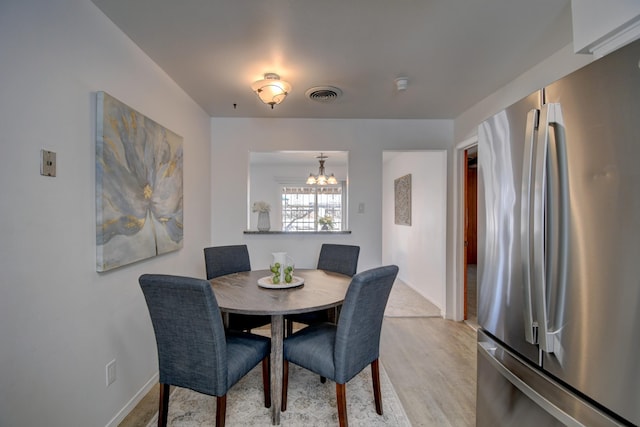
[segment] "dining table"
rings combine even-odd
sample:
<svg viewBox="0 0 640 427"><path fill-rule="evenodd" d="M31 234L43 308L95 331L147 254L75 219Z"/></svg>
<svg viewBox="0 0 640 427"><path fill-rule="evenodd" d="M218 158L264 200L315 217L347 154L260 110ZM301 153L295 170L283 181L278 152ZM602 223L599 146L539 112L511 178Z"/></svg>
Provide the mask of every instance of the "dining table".
<svg viewBox="0 0 640 427"><path fill-rule="evenodd" d="M283 365L284 317L289 315L339 307L343 302L352 277L328 271L315 269L296 269L293 273L292 283L272 284L270 270L256 270L225 275L209 280L222 313L230 313L271 316L271 343L270 362L271 416L273 425L279 425L282 399Z"/></svg>

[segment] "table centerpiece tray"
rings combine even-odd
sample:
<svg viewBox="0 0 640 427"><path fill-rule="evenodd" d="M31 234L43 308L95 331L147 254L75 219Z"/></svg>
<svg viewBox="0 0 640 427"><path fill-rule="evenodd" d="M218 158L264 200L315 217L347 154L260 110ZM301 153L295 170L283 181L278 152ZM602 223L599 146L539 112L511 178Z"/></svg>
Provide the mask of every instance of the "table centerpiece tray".
<svg viewBox="0 0 640 427"><path fill-rule="evenodd" d="M269 289L284 289L296 287L300 286L304 284L304 279L300 277L293 276L292 280L289 284L282 280L279 284L274 284L272 280L272 276L269 276L261 278L257 281L258 286Z"/></svg>

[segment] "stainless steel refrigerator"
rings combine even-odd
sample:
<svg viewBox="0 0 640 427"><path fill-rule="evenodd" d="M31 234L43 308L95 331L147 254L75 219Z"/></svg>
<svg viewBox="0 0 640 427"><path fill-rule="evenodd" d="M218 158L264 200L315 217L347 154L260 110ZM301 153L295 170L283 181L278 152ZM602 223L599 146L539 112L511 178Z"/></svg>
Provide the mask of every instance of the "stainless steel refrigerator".
<svg viewBox="0 0 640 427"><path fill-rule="evenodd" d="M503 110L479 126L478 269L478 345L477 426L540 426L573 425L595 426L640 425L640 40L596 61Z"/></svg>

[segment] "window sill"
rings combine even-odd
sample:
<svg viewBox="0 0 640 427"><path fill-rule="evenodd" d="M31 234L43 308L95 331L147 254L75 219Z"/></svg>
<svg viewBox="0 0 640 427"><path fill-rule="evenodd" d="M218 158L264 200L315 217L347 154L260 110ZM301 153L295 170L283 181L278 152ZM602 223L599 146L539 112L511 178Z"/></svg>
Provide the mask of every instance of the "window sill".
<svg viewBox="0 0 640 427"><path fill-rule="evenodd" d="M351 230L331 231L332 230L320 231L262 231L250 230L246 230L242 232L247 235L287 235L291 234L300 235L317 235L336 234L351 234Z"/></svg>

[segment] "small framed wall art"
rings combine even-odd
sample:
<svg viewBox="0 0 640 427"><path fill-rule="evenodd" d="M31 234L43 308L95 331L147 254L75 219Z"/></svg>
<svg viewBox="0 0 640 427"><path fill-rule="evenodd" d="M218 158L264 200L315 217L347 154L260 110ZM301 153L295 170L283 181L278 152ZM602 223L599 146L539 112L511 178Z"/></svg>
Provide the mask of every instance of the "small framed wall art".
<svg viewBox="0 0 640 427"><path fill-rule="evenodd" d="M408 174L394 180L394 186L395 214L395 224L411 226L411 174Z"/></svg>

